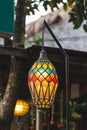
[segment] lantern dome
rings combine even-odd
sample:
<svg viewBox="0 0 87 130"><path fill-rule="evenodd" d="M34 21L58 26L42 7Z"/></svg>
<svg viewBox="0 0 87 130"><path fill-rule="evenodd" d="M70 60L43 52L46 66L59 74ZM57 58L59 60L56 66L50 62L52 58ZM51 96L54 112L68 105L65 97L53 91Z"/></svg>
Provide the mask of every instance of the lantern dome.
<svg viewBox="0 0 87 130"><path fill-rule="evenodd" d="M18 99L15 106L14 112L14 116L23 116L28 113L29 109L29 105L26 101Z"/></svg>
<svg viewBox="0 0 87 130"><path fill-rule="evenodd" d="M37 108L48 108L52 105L54 101L55 95L58 85L58 78L55 68L52 63L48 60L45 53L41 52L40 54L40 58L35 62L29 71L28 76L28 84L32 98L33 101Z"/></svg>

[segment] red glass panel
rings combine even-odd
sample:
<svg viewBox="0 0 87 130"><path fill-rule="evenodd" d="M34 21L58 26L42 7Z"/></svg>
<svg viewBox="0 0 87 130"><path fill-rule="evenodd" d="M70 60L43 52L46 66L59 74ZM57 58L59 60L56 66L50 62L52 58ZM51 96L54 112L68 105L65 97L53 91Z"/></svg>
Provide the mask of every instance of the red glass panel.
<svg viewBox="0 0 87 130"><path fill-rule="evenodd" d="M34 82L36 81L36 77L34 75L32 78L33 83Z"/></svg>
<svg viewBox="0 0 87 130"><path fill-rule="evenodd" d="M57 80L56 75L53 80L54 83L57 83Z"/></svg>

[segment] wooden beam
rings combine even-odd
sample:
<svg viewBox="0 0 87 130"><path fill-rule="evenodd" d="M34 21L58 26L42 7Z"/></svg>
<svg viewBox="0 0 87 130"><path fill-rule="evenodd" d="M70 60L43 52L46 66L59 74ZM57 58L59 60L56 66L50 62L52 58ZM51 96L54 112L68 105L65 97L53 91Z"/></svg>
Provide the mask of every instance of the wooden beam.
<svg viewBox="0 0 87 130"><path fill-rule="evenodd" d="M5 55L10 56L14 55L15 56L24 58L28 58L28 56L25 50L25 49L18 48L8 47L0 47L0 55Z"/></svg>

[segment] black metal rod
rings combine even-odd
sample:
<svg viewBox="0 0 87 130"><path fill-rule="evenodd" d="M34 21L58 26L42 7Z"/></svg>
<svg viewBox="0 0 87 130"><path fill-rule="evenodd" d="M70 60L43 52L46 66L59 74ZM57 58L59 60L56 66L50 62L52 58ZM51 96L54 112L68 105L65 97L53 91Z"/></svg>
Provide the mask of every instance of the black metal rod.
<svg viewBox="0 0 87 130"><path fill-rule="evenodd" d="M45 20L44 19L44 24L48 30L55 41L60 49L65 59L65 80L66 94L66 130L69 130L70 127L68 126L70 125L69 120L69 57L67 53L62 47L58 40L55 36L54 34Z"/></svg>
<svg viewBox="0 0 87 130"><path fill-rule="evenodd" d="M42 49L44 49L44 30L45 26L43 24L42 36Z"/></svg>

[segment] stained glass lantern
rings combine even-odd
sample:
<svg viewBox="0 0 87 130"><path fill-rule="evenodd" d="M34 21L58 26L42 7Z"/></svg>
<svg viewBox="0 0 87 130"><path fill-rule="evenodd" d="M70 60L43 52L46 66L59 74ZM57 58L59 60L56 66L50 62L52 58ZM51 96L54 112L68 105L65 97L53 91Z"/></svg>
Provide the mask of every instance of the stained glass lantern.
<svg viewBox="0 0 87 130"><path fill-rule="evenodd" d="M28 84L32 98L33 102L36 106L36 108L51 108L49 107L53 104L55 97L56 92L58 85L58 78L55 68L51 62L47 59L47 57L46 53L44 49L42 49L41 53L40 51L40 56L39 58L33 65L29 71L28 76Z"/></svg>
<svg viewBox="0 0 87 130"><path fill-rule="evenodd" d="M23 116L28 113L29 109L29 103L26 102L26 101L18 99L15 106L14 112L14 116Z"/></svg>

